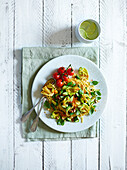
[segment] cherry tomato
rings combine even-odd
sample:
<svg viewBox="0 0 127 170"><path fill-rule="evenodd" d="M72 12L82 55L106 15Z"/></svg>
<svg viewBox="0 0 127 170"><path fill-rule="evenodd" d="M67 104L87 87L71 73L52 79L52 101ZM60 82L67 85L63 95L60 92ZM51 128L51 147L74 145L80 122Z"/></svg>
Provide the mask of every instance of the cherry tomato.
<svg viewBox="0 0 127 170"><path fill-rule="evenodd" d="M66 76L68 76L67 72L65 71L63 75Z"/></svg>
<svg viewBox="0 0 127 170"><path fill-rule="evenodd" d="M67 74L71 76L74 75L74 71L70 66L67 70Z"/></svg>
<svg viewBox="0 0 127 170"><path fill-rule="evenodd" d="M58 73L63 74L64 73L66 69L64 67L60 67L58 70Z"/></svg>
<svg viewBox="0 0 127 170"><path fill-rule="evenodd" d="M60 78L60 74L59 76L58 72L56 72L53 74L53 78L57 80L58 79Z"/></svg>
<svg viewBox="0 0 127 170"><path fill-rule="evenodd" d="M63 75L63 79L64 81L68 81L68 79L69 79L67 75Z"/></svg>
<svg viewBox="0 0 127 170"><path fill-rule="evenodd" d="M64 84L62 81L62 79L57 79L56 84L58 87L62 87Z"/></svg>

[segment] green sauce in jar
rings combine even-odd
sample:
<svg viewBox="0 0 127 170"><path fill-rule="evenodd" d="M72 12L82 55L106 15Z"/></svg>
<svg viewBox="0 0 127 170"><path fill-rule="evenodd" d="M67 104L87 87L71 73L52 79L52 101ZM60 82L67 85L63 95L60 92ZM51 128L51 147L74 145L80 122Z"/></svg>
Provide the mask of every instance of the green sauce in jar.
<svg viewBox="0 0 127 170"><path fill-rule="evenodd" d="M97 25L92 21L91 20L87 20L83 22L82 22L79 28L79 31L82 37L89 40L93 40L97 38L99 34Z"/></svg>

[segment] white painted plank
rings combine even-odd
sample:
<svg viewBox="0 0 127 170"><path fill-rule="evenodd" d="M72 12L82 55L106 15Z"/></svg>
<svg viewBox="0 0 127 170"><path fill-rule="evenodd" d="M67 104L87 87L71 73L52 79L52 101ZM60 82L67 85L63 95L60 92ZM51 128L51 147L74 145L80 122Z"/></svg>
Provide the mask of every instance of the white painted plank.
<svg viewBox="0 0 127 170"><path fill-rule="evenodd" d="M91 0L90 1L86 0L72 0L72 6L71 4L72 10L72 44L73 42L72 46L74 47L83 46L99 46L99 42L98 40L91 44L92 43L88 44L82 43L78 41L75 35L75 29L78 24L82 21L88 19L93 19L97 21L98 23L99 21L99 1Z"/></svg>
<svg viewBox="0 0 127 170"><path fill-rule="evenodd" d="M21 136L21 126L18 120L21 116L22 113L21 108L21 51L22 47L41 46L43 37L42 36L42 7L43 9L42 1L38 0L32 0L34 1L29 0L25 1L26 0L17 0L15 3L15 45L14 70L14 104L15 122L14 120L15 128L15 159L15 169L18 170L24 169L25 170L35 170L42 169L43 167L42 158L43 154L42 149L43 143L41 142L25 142L25 141Z"/></svg>
<svg viewBox="0 0 127 170"><path fill-rule="evenodd" d="M56 1L50 0L45 0L44 3L44 42L43 42L45 46L49 46L66 47L70 47L71 45L71 5L70 0L54 0ZM54 169L58 170L62 170L64 169L69 170L71 166L70 156L71 158L70 148L71 142L69 141L49 141L51 142L46 141L45 143L44 141L44 169L47 170Z"/></svg>
<svg viewBox="0 0 127 170"><path fill-rule="evenodd" d="M49 46L66 47L71 46L71 4L70 0L54 0L56 1L50 0L45 0L44 3L44 42L43 42L45 46Z"/></svg>
<svg viewBox="0 0 127 170"><path fill-rule="evenodd" d="M26 142L28 143L22 142L23 143L19 145L16 149L15 154L15 170L22 170L20 169L27 170L39 170L43 169L42 161L43 153L41 149L41 143L37 142ZM21 141L19 142L21 143Z"/></svg>
<svg viewBox="0 0 127 170"><path fill-rule="evenodd" d="M70 142L66 141L51 141L49 142L44 142L44 169L47 170L58 170L56 169L61 170L70 170L71 168L71 162L70 151L71 145L70 147Z"/></svg>
<svg viewBox="0 0 127 170"><path fill-rule="evenodd" d="M125 170L127 169L127 116L126 118L126 149L125 162L126 160L125 165ZM127 114L127 77L126 79L126 116ZM127 67L127 58L126 60L126 69ZM127 68L126 70L126 77L127 75ZM126 51L126 57L127 55L127 50ZM126 47L127 49L127 44L126 43ZM126 25L126 29L127 31L127 27ZM127 38L127 33L126 36ZM126 5L127 5L127 4L126 3ZM126 17L126 19L127 19L127 18Z"/></svg>
<svg viewBox="0 0 127 170"><path fill-rule="evenodd" d="M100 142L100 156L101 158L100 167L102 170L113 169L120 169L125 170L125 151L126 129L126 101L125 97L126 83L126 49L125 45L126 21L126 11L125 13L126 6L124 0L118 1L110 0L105 1L101 1L100 6L100 18L102 33L100 40L100 67L106 78L108 86L109 94L107 106L102 116L101 121L100 127L101 131Z"/></svg>
<svg viewBox="0 0 127 170"><path fill-rule="evenodd" d="M72 142L72 169L76 170L77 169L84 169L93 170L98 169L98 141L95 137L95 139L87 139L77 140ZM72 41L72 45L73 47L82 46L98 46L98 41L92 44L85 44L78 42L78 41L75 36L75 28L78 24L80 22L85 19L94 19L97 21L99 21L99 1L94 2L96 1L92 0L92 1L83 0L85 1L79 0L73 0L72 3Z"/></svg>
<svg viewBox="0 0 127 170"><path fill-rule="evenodd" d="M89 139L73 140L72 143L72 169L75 170L79 169L80 170L80 169L85 170L98 170L98 139L96 138L94 139Z"/></svg>
<svg viewBox="0 0 127 170"><path fill-rule="evenodd" d="M14 153L13 150L13 23L14 7L13 0L7 1L9 0L4 0L0 1L0 76L1 80L0 87L0 169L3 170L12 170L13 168Z"/></svg>

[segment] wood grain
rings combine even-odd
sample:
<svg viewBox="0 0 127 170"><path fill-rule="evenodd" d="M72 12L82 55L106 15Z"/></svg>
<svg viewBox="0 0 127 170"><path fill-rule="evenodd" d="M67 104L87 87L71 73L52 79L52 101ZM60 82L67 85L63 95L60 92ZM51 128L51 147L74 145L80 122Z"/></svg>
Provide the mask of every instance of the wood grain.
<svg viewBox="0 0 127 170"><path fill-rule="evenodd" d="M94 43L87 44L79 42L76 37L75 34L75 30L77 25L82 21L88 19L94 19L99 22L99 1L91 0L90 1L84 0L85 1L79 0L73 0L72 3L72 45L73 47L84 46L99 46L99 41L95 41Z"/></svg>
<svg viewBox="0 0 127 170"><path fill-rule="evenodd" d="M126 98L125 94L126 84L126 4L125 0L89 0L91 1L83 0L26 0L0 0L0 7L0 76L1 80L0 87L0 117L0 170L22 170L61 169L70 169L107 170L111 169L116 170L120 169L125 170L126 118ZM100 60L99 65L107 81L109 94L107 106L100 120L100 143L97 138L93 139L86 139L69 141L31 142L26 142L21 135L22 134L20 120L22 110L21 109L21 51L22 47L43 46L71 47L84 46L95 46L99 47L99 41L91 44L83 44L79 43L75 36L75 26L82 20L88 18L92 18L100 22L101 27L100 46Z"/></svg>
<svg viewBox="0 0 127 170"><path fill-rule="evenodd" d="M70 47L71 45L71 5L70 0L63 0L65 1L59 0L54 0L56 1L50 0L45 0L44 3L44 23L43 27L44 33L44 43L43 41L44 46L49 46L66 47ZM44 142L44 169L49 170L57 169L61 170L65 169L69 170L71 166L71 162L70 160L71 154L70 150L71 145L71 141L53 141L49 141Z"/></svg>
<svg viewBox="0 0 127 170"><path fill-rule="evenodd" d="M0 133L0 169L3 170L9 170L13 169L14 156L13 153L14 150L13 145L13 80L13 31L13 18L14 14L13 12L14 4L13 0L7 1L1 0L3 1L0 1L0 47L0 76L1 80L0 87Z"/></svg>
<svg viewBox="0 0 127 170"><path fill-rule="evenodd" d="M76 170L77 169L84 169L93 170L98 169L98 156L99 158L98 151L98 141L95 137L95 139L84 139L80 140L72 141L72 169ZM86 1L78 0L79 1L75 0L72 3L72 17L72 45L73 47L84 46L94 46L99 47L99 41L96 42L91 44L87 44L81 43L76 39L75 34L75 29L79 22L83 21L82 20L91 18L94 19L99 22L99 1L90 1L84 0ZM98 55L98 59L99 61L99 57ZM91 162L92 160L92 164Z"/></svg>
<svg viewBox="0 0 127 170"><path fill-rule="evenodd" d="M44 23L43 27L44 33L44 40L43 44L46 46L47 46L66 47L71 46L71 4L70 0L54 0L56 1L50 0L44 0Z"/></svg>
<svg viewBox="0 0 127 170"><path fill-rule="evenodd" d="M56 169L63 170L63 169L70 170L71 168L71 162L70 151L71 147L70 142L66 141L51 141L49 142L44 142L44 169L47 170L52 170Z"/></svg>
<svg viewBox="0 0 127 170"><path fill-rule="evenodd" d="M100 134L101 134L100 139L101 148L100 149L100 159L101 157L100 167L102 170L111 169L125 169L125 145L126 111L126 101L125 97L126 81L126 54L125 39L126 27L125 22L126 18L125 7L125 0L117 1L112 0L110 1L100 1L100 21L102 30L102 34L100 40L100 67L106 78L108 86L108 93L109 95L108 100L107 107L104 112L101 119Z"/></svg>
<svg viewBox="0 0 127 170"><path fill-rule="evenodd" d="M28 1L22 0L17 0L15 3L15 21L14 19L15 24L14 37L15 35L14 50L14 113L15 117L14 122L14 130L15 128L14 136L15 142L14 140L15 152L15 163L14 167L16 170L20 169L27 170L37 170L42 169L42 159L43 155L42 148L43 143L41 142L25 142L25 141L22 137L21 125L19 120L21 116L22 112L21 107L21 61L22 63L21 56L21 50L23 47L34 46L42 46L42 10L43 6L42 1L38 0L30 1L32 0L26 0Z"/></svg>
<svg viewBox="0 0 127 170"><path fill-rule="evenodd" d="M96 138L92 139L88 139L74 140L72 142L72 169L74 170L81 169L88 170L86 169L91 170L98 170L98 139Z"/></svg>

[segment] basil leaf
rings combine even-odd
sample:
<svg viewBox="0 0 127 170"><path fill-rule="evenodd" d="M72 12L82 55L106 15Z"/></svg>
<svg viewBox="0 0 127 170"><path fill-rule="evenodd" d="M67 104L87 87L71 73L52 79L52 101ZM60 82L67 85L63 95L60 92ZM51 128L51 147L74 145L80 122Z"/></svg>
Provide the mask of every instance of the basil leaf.
<svg viewBox="0 0 127 170"><path fill-rule="evenodd" d="M73 87L77 85L75 84L74 84L71 82L70 82L65 86L72 86Z"/></svg>
<svg viewBox="0 0 127 170"><path fill-rule="evenodd" d="M90 114L93 114L94 110L93 106L90 111Z"/></svg>
<svg viewBox="0 0 127 170"><path fill-rule="evenodd" d="M101 98L102 97L97 97L96 100L100 100Z"/></svg>
<svg viewBox="0 0 127 170"><path fill-rule="evenodd" d="M99 83L97 81L93 81L91 82L93 85L97 85Z"/></svg>
<svg viewBox="0 0 127 170"><path fill-rule="evenodd" d="M74 83L70 82L66 85L69 86L74 85L72 84Z"/></svg>
<svg viewBox="0 0 127 170"><path fill-rule="evenodd" d="M95 96L95 91L90 93L92 94L90 95Z"/></svg>
<svg viewBox="0 0 127 170"><path fill-rule="evenodd" d="M66 123L65 122L64 120L61 120L61 124L62 126Z"/></svg>
<svg viewBox="0 0 127 170"><path fill-rule="evenodd" d="M100 91L96 91L96 93L100 96L101 96L101 92Z"/></svg>
<svg viewBox="0 0 127 170"><path fill-rule="evenodd" d="M50 103L46 100L44 103L44 107L47 108L51 108Z"/></svg>

